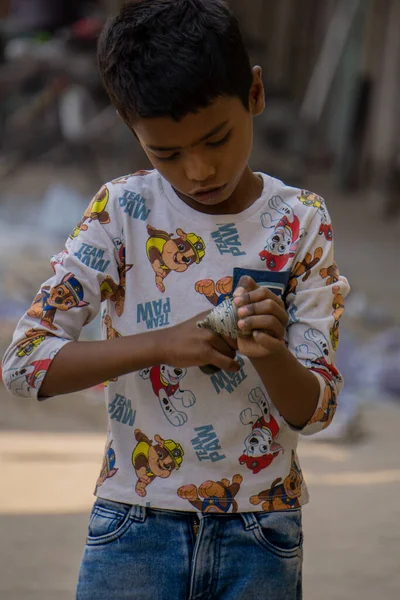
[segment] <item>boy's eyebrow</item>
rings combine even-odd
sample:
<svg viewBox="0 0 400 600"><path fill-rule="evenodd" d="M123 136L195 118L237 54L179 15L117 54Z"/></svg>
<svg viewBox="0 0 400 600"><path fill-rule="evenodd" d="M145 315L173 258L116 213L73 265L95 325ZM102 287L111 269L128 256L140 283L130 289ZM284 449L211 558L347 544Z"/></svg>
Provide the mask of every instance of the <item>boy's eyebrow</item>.
<svg viewBox="0 0 400 600"><path fill-rule="evenodd" d="M196 146L198 144L204 141L220 132L224 127L229 124L229 121L225 121L214 128L200 139L193 143L190 147ZM148 145L147 147L151 150L162 152L182 150L182 147L165 147Z"/></svg>

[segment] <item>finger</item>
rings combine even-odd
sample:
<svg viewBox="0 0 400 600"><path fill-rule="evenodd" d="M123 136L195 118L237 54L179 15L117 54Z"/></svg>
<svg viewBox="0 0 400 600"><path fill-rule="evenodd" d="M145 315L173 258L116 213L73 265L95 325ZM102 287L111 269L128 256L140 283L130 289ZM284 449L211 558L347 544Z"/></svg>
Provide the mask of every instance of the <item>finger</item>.
<svg viewBox="0 0 400 600"><path fill-rule="evenodd" d="M249 276L242 276L239 281L237 286L234 292L233 291L233 296L241 296L244 292L248 291L249 292L258 288L258 284Z"/></svg>
<svg viewBox="0 0 400 600"><path fill-rule="evenodd" d="M257 302L260 302L264 300L269 299L273 301L280 306L284 308L285 306L283 300L273 292L266 287L262 286L254 290L248 291L244 291L244 293L240 295L236 295L234 299L234 303L238 307Z"/></svg>
<svg viewBox="0 0 400 600"><path fill-rule="evenodd" d="M238 327L242 334L247 335L255 330L259 330L266 331L268 334L277 339L283 339L285 332L285 328L281 322L275 317L267 315L261 315L259 316L252 316L238 321Z"/></svg>
<svg viewBox="0 0 400 600"><path fill-rule="evenodd" d="M241 368L239 363L235 360L228 357L214 349L210 353L210 364L211 364L225 371L232 372L238 372Z"/></svg>
<svg viewBox="0 0 400 600"><path fill-rule="evenodd" d="M284 348L285 344L284 340L279 340L271 336L264 331L257 330L253 332L253 337L256 342L268 350L275 351L279 348Z"/></svg>
<svg viewBox="0 0 400 600"><path fill-rule="evenodd" d="M276 317L280 321L285 328L289 321L289 317L285 309L271 299L267 299L260 302L250 304L243 306L238 309L238 316L240 319L255 315L268 315Z"/></svg>

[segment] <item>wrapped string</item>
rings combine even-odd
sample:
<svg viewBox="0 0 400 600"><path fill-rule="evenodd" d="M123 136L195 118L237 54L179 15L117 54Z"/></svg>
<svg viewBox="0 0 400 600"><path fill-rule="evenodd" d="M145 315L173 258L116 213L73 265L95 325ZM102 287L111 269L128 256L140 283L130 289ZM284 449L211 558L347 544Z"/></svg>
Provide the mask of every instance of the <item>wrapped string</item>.
<svg viewBox="0 0 400 600"><path fill-rule="evenodd" d="M236 307L233 302L233 298L227 298L224 302L217 306L208 314L206 318L197 323L197 327L209 329L219 334L229 337L236 340L239 334L237 323L237 316Z"/></svg>

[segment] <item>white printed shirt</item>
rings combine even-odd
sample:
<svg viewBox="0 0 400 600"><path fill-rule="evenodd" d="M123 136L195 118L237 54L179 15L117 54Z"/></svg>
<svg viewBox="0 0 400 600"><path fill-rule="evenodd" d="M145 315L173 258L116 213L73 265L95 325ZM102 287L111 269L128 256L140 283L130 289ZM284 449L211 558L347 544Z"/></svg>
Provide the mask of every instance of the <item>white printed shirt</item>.
<svg viewBox="0 0 400 600"><path fill-rule="evenodd" d="M31 307L21 319L3 361L3 379L11 393L26 398L36 398L45 375L55 355L67 343L78 340L83 327L101 311L103 339L113 338L171 327L221 303L231 294L242 274L248 274L284 298L290 319L285 339L291 352L318 377L321 392L316 411L301 433L310 436L331 424L343 379L334 364L338 340L338 328L349 286L345 278L340 276L333 255L332 225L324 201L315 194L290 187L265 174L263 195L244 211L235 215L210 215L198 212L183 202L157 171L141 172L114 180L101 188L68 238L65 249L50 260L55 274L42 285ZM109 425L103 462L95 492L99 497L121 502L176 510L223 513L293 509L309 501L296 450L299 432L288 425L273 404L249 359L239 355L241 370L234 374L222 371L207 374L199 368L182 369L169 365L158 365L105 382L105 396Z"/></svg>

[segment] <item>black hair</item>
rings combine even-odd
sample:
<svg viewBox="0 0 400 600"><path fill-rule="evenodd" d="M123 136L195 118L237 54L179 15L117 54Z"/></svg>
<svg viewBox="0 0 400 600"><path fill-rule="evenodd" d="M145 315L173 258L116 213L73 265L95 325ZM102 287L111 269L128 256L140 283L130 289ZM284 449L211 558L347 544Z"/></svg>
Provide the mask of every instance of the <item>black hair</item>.
<svg viewBox="0 0 400 600"><path fill-rule="evenodd" d="M98 48L98 59L101 76L112 102L125 122L131 126L135 119L168 116L178 121L188 113L195 113L208 106L219 97L238 97L249 111L249 94L252 83L252 70L237 20L222 0L131 0L106 25L99 39Z"/></svg>

